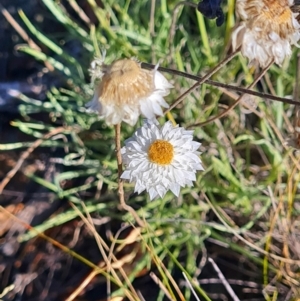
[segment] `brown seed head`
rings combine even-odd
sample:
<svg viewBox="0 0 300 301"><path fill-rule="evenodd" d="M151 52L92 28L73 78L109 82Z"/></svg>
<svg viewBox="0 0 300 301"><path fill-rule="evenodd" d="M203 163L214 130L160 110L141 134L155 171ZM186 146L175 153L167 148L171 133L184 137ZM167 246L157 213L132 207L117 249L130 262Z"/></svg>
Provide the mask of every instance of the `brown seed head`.
<svg viewBox="0 0 300 301"><path fill-rule="evenodd" d="M129 59L123 59L114 62L108 67L98 87L98 94L101 99L101 102L105 105L111 104L113 103L118 106L126 104L132 105L139 102L139 100L151 94L154 89L154 73L150 71L141 68L140 64L137 61Z"/></svg>
<svg viewBox="0 0 300 301"><path fill-rule="evenodd" d="M265 35L271 33L269 32L274 32L279 35L282 39L286 39L287 37L295 32L295 29L292 20L293 13L289 5L287 0L249 0L243 2L242 8L247 16L247 18L250 22L249 23L250 28L254 28L254 27L262 29L261 33Z"/></svg>

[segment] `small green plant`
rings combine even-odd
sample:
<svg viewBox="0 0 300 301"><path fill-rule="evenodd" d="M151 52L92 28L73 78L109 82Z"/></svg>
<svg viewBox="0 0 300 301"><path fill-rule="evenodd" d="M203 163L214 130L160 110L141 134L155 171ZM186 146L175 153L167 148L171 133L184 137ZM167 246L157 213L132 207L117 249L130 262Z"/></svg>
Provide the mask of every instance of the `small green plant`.
<svg viewBox="0 0 300 301"><path fill-rule="evenodd" d="M26 175L56 194L57 201L66 200L71 204L70 209L52 217L18 238L23 242L33 238L38 233L80 217L94 235L105 262L105 269L94 267L91 278L100 273L117 286L111 296L140 300L132 284L142 270L154 266L158 272L160 291L156 300L162 300L166 294L171 300L190 300L193 293L189 287L179 283L174 275L179 271L184 273L201 300L214 300L213 294L195 282L204 266L199 257L205 259L206 249L212 244L228 254L236 266L243 261L256 266L251 270L264 278L257 286L263 288L265 300L281 300L281 291L269 281L274 276L277 282L288 286L294 297L299 293L298 252L292 247L297 235L296 225L299 213L299 158L285 143L292 129L290 105L270 100L271 96L286 97L294 92L296 54L292 55L290 62L276 55L272 58L261 56L259 62L264 69L249 68L243 55L252 60L256 54L246 52L246 42L242 40L242 54L237 53L241 45L234 41L233 55L226 59L234 18L234 1L228 0L223 7L226 17L225 25L218 27L195 9L196 4L184 5L186 1L101 1L102 7L94 0L87 1L94 14L93 22L75 2L70 0L68 10L61 1L41 0L54 20L65 27L64 38L48 37L20 10L20 17L35 43L43 46L43 51L28 45L19 46L18 50L27 53L53 70L61 80L61 86L49 89L45 100L41 101L19 94L21 118L11 124L40 142L18 142L0 145L1 150L34 147L57 148L65 152L56 160L65 168L51 182L33 174ZM101 70L113 65L116 60L135 57L143 67L153 68L159 62L159 69L173 86L168 96L163 95L171 107L158 120L161 125L168 119L186 129L193 128L194 140L200 142L201 159L204 170L195 174L200 167L194 168L195 179L190 175L188 188L183 185L179 194L178 187L171 186L177 197L171 193L152 191L150 198L146 193L134 194L134 184L121 182L121 161L116 155L116 140L118 153L125 140L131 137L138 128L143 128L141 118L124 124L114 132L112 119L101 119L98 115L87 112L86 104L92 99L102 74L90 83L89 64L104 51L106 51L105 61L100 62ZM96 214L134 226L138 231L132 240L130 236L123 241L114 236L111 247L102 241L91 221L90 214ZM129 274L118 275L125 262L112 256L121 244L135 245L131 254L139 258ZM72 41L77 41L81 55L77 57L60 45ZM225 84L248 88L248 94L238 92ZM253 89L266 93L262 99L250 94ZM238 30L246 30L247 24L243 21ZM123 198L121 210L115 210L120 204L120 194ZM136 187L137 192L144 190L142 185ZM197 76L192 83L188 75ZM273 65L274 60L283 66ZM47 116L41 121L37 116ZM236 294L226 291L231 297ZM130 165L129 154L126 158Z"/></svg>

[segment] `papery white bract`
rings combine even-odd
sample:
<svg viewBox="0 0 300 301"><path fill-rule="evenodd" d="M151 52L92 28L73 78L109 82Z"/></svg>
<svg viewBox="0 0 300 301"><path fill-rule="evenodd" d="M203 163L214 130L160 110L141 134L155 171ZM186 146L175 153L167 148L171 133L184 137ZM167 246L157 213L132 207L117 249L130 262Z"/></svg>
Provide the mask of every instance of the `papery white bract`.
<svg viewBox="0 0 300 301"><path fill-rule="evenodd" d="M138 118L141 114L147 118L155 118L156 115L162 116L163 112L161 107L168 108L169 106L166 102L163 97L169 94L169 90L173 87L160 72L156 68L150 71L141 68L140 63L133 59L124 59L118 60L109 65L105 65L100 59L96 59L92 64L92 78L100 79L99 83L97 84L93 98L87 105L90 111L96 111L102 116L109 125L119 124L123 121L133 126L137 122Z"/></svg>
<svg viewBox="0 0 300 301"><path fill-rule="evenodd" d="M181 127L177 126L174 127L170 121L161 126L152 121L147 120L143 126L136 131L132 138L125 141L125 145L121 150L123 161L126 167L121 177L135 183L135 192L140 193L145 190L149 193L151 200L157 197L163 197L169 189L178 197L181 187L189 186L193 186L193 181L197 180L195 175L198 170L203 170L198 150L200 143L193 141L193 131L188 131Z"/></svg>
<svg viewBox="0 0 300 301"><path fill-rule="evenodd" d="M298 42L300 38L300 25L297 19L298 13L294 13L291 8L295 0L236 0L236 14L240 17L241 21L240 25L235 29L232 35L232 46L234 51L241 47L241 53L250 60L250 64L258 62L261 67L266 67L273 59L277 65L281 65L284 59L292 54L291 45L295 45L299 47Z"/></svg>

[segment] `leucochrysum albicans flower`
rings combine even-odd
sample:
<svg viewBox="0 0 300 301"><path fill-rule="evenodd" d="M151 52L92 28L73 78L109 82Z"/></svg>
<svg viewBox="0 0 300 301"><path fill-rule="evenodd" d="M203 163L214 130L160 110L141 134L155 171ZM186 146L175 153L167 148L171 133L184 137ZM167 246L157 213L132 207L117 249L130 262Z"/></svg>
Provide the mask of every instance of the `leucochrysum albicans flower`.
<svg viewBox="0 0 300 301"><path fill-rule="evenodd" d="M121 150L124 164L126 168L121 177L135 183L135 192L140 193L145 190L149 193L151 200L157 197L163 197L169 189L177 196L179 196L180 188L187 186L193 186L193 181L197 180L195 175L198 170L203 170L198 150L200 143L193 141L193 131L188 131L181 127L177 126L174 127L170 121L161 126L152 121L147 120L143 126L136 131L133 137L125 141L125 145Z"/></svg>
<svg viewBox="0 0 300 301"><path fill-rule="evenodd" d="M258 62L261 67L265 67L273 60L280 66L286 57L290 57L291 53L291 45L295 45L299 47L298 42L300 38L300 25L297 19L299 15L291 10L295 0L236 0L236 14L240 17L241 21L240 25L235 29L232 35L232 42L233 50L241 48L242 55L248 58L251 63Z"/></svg>
<svg viewBox="0 0 300 301"><path fill-rule="evenodd" d="M137 121L140 114L150 119L157 115L162 116L163 112L161 107L168 108L169 106L163 98L169 94L169 90L173 87L161 73L156 68L150 71L141 68L140 63L133 59L122 59L114 61L111 65L105 65L102 59L97 59L91 63L91 69L92 80L99 80L95 87L95 92L92 100L87 105L89 110L98 112L100 116L104 117L105 121L110 125L120 124L123 121L133 126Z"/></svg>

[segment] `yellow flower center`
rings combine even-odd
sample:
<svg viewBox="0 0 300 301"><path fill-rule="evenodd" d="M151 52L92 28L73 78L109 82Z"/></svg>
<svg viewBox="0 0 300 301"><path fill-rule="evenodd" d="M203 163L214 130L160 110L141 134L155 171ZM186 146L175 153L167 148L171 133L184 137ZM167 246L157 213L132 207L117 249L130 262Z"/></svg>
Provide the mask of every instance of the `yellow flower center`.
<svg viewBox="0 0 300 301"><path fill-rule="evenodd" d="M171 163L173 159L174 155L174 148L172 144L167 141L163 140L157 140L151 144L149 148L148 153L149 160L153 163L155 163L161 165L167 165Z"/></svg>

